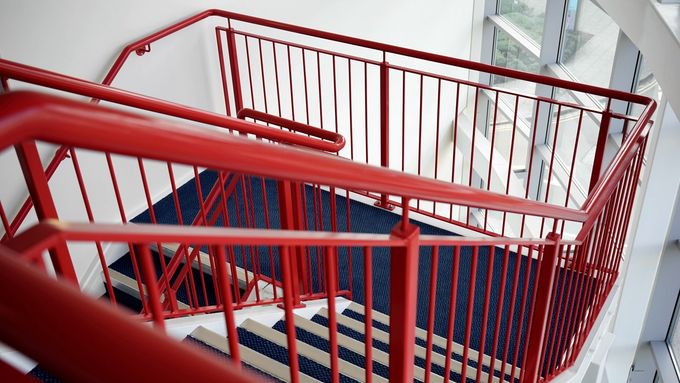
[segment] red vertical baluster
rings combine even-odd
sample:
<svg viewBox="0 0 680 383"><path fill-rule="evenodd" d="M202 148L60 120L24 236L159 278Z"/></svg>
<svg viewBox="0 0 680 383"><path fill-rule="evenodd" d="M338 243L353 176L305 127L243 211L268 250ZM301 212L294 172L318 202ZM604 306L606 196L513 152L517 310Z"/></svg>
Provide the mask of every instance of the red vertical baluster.
<svg viewBox="0 0 680 383"><path fill-rule="evenodd" d="M307 77L306 62L305 49L301 49L301 54L303 70L304 92L305 101L306 123L307 124L311 123L310 122L309 111L309 101L308 92L307 87L308 89Z"/></svg>
<svg viewBox="0 0 680 383"><path fill-rule="evenodd" d="M348 86L349 108L349 129L350 135L349 139L350 143L350 159L354 160L354 156L353 123L352 86L352 74L351 68L352 60L348 58L347 60L348 70Z"/></svg>
<svg viewBox="0 0 680 383"><path fill-rule="evenodd" d="M457 150L457 135L459 115L459 103L460 87L460 83L456 83L455 107L454 111L453 136L452 164L451 179L451 183L455 183L456 152ZM453 204L450 204L450 211L449 220L453 222Z"/></svg>
<svg viewBox="0 0 680 383"><path fill-rule="evenodd" d="M522 289L522 294L519 306L520 310L518 313L519 322L516 328L515 346L514 348L511 366L510 376L514 378L517 370L520 345L523 335L523 328L526 311L527 298L532 267L533 259L533 248L529 246L529 251L526 257L526 262L524 272L524 283ZM523 336L526 342L526 335Z"/></svg>
<svg viewBox="0 0 680 383"><path fill-rule="evenodd" d="M401 107L402 113L401 120L402 118L401 135L401 171L404 172L405 170L405 143L406 139L405 135L405 131L406 122L405 124L406 96L406 71L402 69L402 103Z"/></svg>
<svg viewBox="0 0 680 383"><path fill-rule="evenodd" d="M535 113L533 121L532 137L529 144L531 148L530 151L528 163L529 163L529 167L527 173L525 192L525 199L528 199L531 188L532 173L536 143L537 126L538 122L540 106L541 102L537 99L536 104ZM525 226L526 214L523 214L522 217L520 233L520 237L523 237L524 233ZM540 188L540 185L537 185L537 188Z"/></svg>
<svg viewBox="0 0 680 383"><path fill-rule="evenodd" d="M236 269L235 262L235 257L233 248L233 244L228 246L229 252L231 279L232 286L234 290L234 296L236 304L238 305L241 303L241 299L239 287L239 282ZM230 221L228 207L228 199L224 187L221 187L220 194L223 202L224 220L225 227L230 227ZM223 172L218 172L218 178L221 185L225 185L225 181Z"/></svg>
<svg viewBox="0 0 680 383"><path fill-rule="evenodd" d="M224 247L219 244L213 247L213 253L216 259L217 283L221 292L223 309L228 343L229 343L230 359L238 369L241 367L239 345L232 303L231 291L229 285L226 267L226 259Z"/></svg>
<svg viewBox="0 0 680 383"><path fill-rule="evenodd" d="M441 79L438 79L437 86L437 100L436 123L435 142L434 165L434 179L437 179L438 175L438 169L439 147L439 140L440 122L441 88ZM432 212L436 215L436 201L433 201L433 208Z"/></svg>
<svg viewBox="0 0 680 383"><path fill-rule="evenodd" d="M422 150L422 126L423 104L423 75L420 75L419 98L419 116L418 145L417 174L421 176ZM416 209L420 209L420 198L416 202Z"/></svg>
<svg viewBox="0 0 680 383"><path fill-rule="evenodd" d="M368 77L367 62L364 62L364 116L365 138L365 163L368 164L369 162L369 139L368 116Z"/></svg>
<svg viewBox="0 0 680 383"><path fill-rule="evenodd" d="M294 122L296 120L295 111L295 103L293 83L291 60L290 45L286 45L287 53L288 72L289 82L290 97L291 109L291 118Z"/></svg>
<svg viewBox="0 0 680 383"><path fill-rule="evenodd" d="M458 280L460 257L460 246L456 246L454 249L452 266L451 289L449 301L449 306L447 330L447 339L446 354L444 370L444 383L448 383L450 378L452 356L451 358L452 349L452 345L454 341L454 331L458 289Z"/></svg>
<svg viewBox="0 0 680 383"><path fill-rule="evenodd" d="M323 119L323 107L322 90L321 67L320 58L320 54L317 50L316 55L317 78L318 91L319 111L319 126L322 130L324 128Z"/></svg>
<svg viewBox="0 0 680 383"><path fill-rule="evenodd" d="M557 110L555 129L553 137L551 156L549 164L548 172L548 176L546 184L546 191L545 193L544 202L548 203L549 199L549 195L552 177L554 172L553 171L554 161L555 155L557 151L557 141L559 133L560 122L562 105L559 103ZM545 217L541 219L541 227L539 236L543 236L545 220Z"/></svg>
<svg viewBox="0 0 680 383"><path fill-rule="evenodd" d="M142 158L138 157L137 160L147 205L149 211L151 223L155 225L157 223L154 206L152 201L145 170ZM160 243L156 243L158 250L161 255L159 260L161 265L161 270L164 277L164 283L167 294L166 295L170 300L170 302L174 301L171 291L171 288L169 282L170 275L168 274L165 260L162 254L162 248ZM192 288L191 292L195 301L198 301L193 278L193 274L189 273L192 280ZM187 266L191 271L191 265L187 257ZM174 304L171 303L172 307L174 308ZM188 290L186 294L190 294Z"/></svg>
<svg viewBox="0 0 680 383"><path fill-rule="evenodd" d="M499 93L500 92L496 91L494 106L494 114L491 133L491 140L489 152L489 161L487 179L486 181L487 185L486 189L490 191L490 187L492 178L492 173L494 153L495 138L496 134L497 118L498 111ZM488 209L485 209L484 216L484 225L483 229L486 231L488 223Z"/></svg>
<svg viewBox="0 0 680 383"><path fill-rule="evenodd" d="M500 276L501 280L500 283L501 283L499 291L498 304L496 311L496 319L494 327L492 350L490 356L489 373L487 382L492 383L495 369L495 364L497 357L499 334L504 305L505 290L507 279L507 272L510 253L510 246L506 244L504 251ZM511 317L508 317L507 321L511 321ZM499 376L503 379L503 375ZM487 277L491 279L491 276Z"/></svg>
<svg viewBox="0 0 680 383"><path fill-rule="evenodd" d="M327 292L328 314L330 358L331 376L331 382L335 383L339 382L338 354L337 331L337 315L335 301L337 278L337 269L335 266L337 263L337 249L333 247L329 246L325 248L326 266L326 286Z"/></svg>
<svg viewBox="0 0 680 383"><path fill-rule="evenodd" d="M572 182L573 184L574 169L576 161L576 156L579 144L579 139L581 131L582 125L583 114L583 110L580 110L577 130L574 143L574 147L569 174L569 178L567 184L567 188L565 200L565 207L568 207L570 197ZM562 220L562 227L559 234L563 235L564 227L566 221Z"/></svg>
<svg viewBox="0 0 680 383"><path fill-rule="evenodd" d="M481 329L481 333L478 354L476 377L476 382L481 382L481 375L486 343L489 308L490 305L494 266L495 252L495 247L491 246L488 249L487 265L486 276L485 274L486 282L483 306L483 313ZM501 315L500 311L497 315ZM505 279L505 276L501 277ZM491 357L495 358L495 355Z"/></svg>
<svg viewBox="0 0 680 383"><path fill-rule="evenodd" d="M278 114L281 118L283 115L281 108L281 100L280 89L278 69L278 62L276 50L276 43L272 41L272 48L274 68L276 91L277 98Z"/></svg>
<svg viewBox="0 0 680 383"><path fill-rule="evenodd" d="M123 224L127 223L127 220L124 207L122 201L120 190L117 181L117 179L113 163L110 153L105 153L108 169L111 179L121 220ZM136 254L133 246L129 245L130 256L132 261L133 270L138 290L140 293L140 300L142 303L142 309L144 313L148 313L149 311L146 301L142 294L143 288L142 277L139 270Z"/></svg>
<svg viewBox="0 0 680 383"><path fill-rule="evenodd" d="M251 60L250 56L249 39L247 36L244 36L244 43L246 50L246 58L248 74L248 79L250 92L251 106L254 109L256 109L254 101L254 95L253 80Z"/></svg>
<svg viewBox="0 0 680 383"><path fill-rule="evenodd" d="M286 329L289 368L290 374L290 381L293 383L299 383L299 366L296 339L296 332L294 320L294 314L293 309L296 305L295 300L299 299L293 288L293 278L291 268L292 263L290 258L289 247L280 246L280 261L283 283L283 304Z"/></svg>
<svg viewBox="0 0 680 383"><path fill-rule="evenodd" d="M474 167L474 163L475 143L477 118L478 106L479 88L475 88L474 107L472 129L472 134L470 150L470 161L468 186L472 186L473 173ZM469 226L469 221L471 212L471 208L467 206L467 212L465 225Z"/></svg>
<svg viewBox="0 0 680 383"><path fill-rule="evenodd" d="M156 327L163 331L165 330L164 321L160 299L160 293L158 287L156 274L152 259L151 253L148 244L142 244L138 245L135 245L135 249L140 258L140 264L145 284L152 319Z"/></svg>
<svg viewBox="0 0 680 383"><path fill-rule="evenodd" d="M235 115L243 108L243 99L240 76L236 44L234 31L230 26L227 31L227 47L229 56L230 68L233 89L235 108ZM246 45L247 48L247 41L245 41Z"/></svg>
<svg viewBox="0 0 680 383"><path fill-rule="evenodd" d="M258 53L260 65L261 83L264 102L264 109L265 113L269 113L268 108L268 99L267 92L263 59L262 39L257 38L258 44Z"/></svg>
<svg viewBox="0 0 680 383"><path fill-rule="evenodd" d="M78 184L84 204L89 223L94 223L94 218L91 206L80 168L75 149L71 147L69 150L74 168ZM109 300L115 305L116 301L109 273L108 265L107 264L100 241L96 241L95 244L98 256L104 277L107 291L109 296Z"/></svg>
<svg viewBox="0 0 680 383"><path fill-rule="evenodd" d="M509 343L512 336L515 309L518 286L522 260L524 256L522 254L522 247L518 245L515 261L515 268L513 276L512 289L509 307L509 312L506 321L505 337L503 347L503 354L500 369L500 375L501 379L505 379L505 372L509 351ZM515 337L519 343L521 328L518 328ZM514 381L514 376L512 376L510 381ZM525 279L528 281L528 274ZM527 259L528 264L530 260L531 259Z"/></svg>
<svg viewBox="0 0 680 383"><path fill-rule="evenodd" d="M475 245L472 250L472 256L470 270L470 279L468 291L466 319L464 341L463 357L460 375L463 377L467 378L467 369L469 360L470 340L474 307L475 292L477 272L479 246Z"/></svg>
<svg viewBox="0 0 680 383"><path fill-rule="evenodd" d="M372 363L373 359L372 354L373 343L372 328L373 295L372 290L372 252L370 247L365 247L363 252L364 278L364 305L365 309L364 314L364 320L365 330L364 334L365 354L365 379L366 383L372 383Z"/></svg>
<svg viewBox="0 0 680 383"><path fill-rule="evenodd" d="M428 315L427 336L426 343L427 341L425 368L425 383L430 383L430 375L432 368L432 347L434 332L435 306L436 302L437 278L439 255L439 247L435 245L432 249L431 264L430 277L429 292Z"/></svg>
<svg viewBox="0 0 680 383"><path fill-rule="evenodd" d="M224 54L222 44L221 33L220 29L216 28L215 31L218 54L220 69L221 83L222 87L225 106L226 115L231 117L231 109L229 99L227 82L226 71L226 67L224 58ZM228 37L228 31L227 34Z"/></svg>
<svg viewBox="0 0 680 383"><path fill-rule="evenodd" d="M510 185L511 179L513 158L515 141L516 134L517 128L517 117L519 105L519 96L515 96L515 100L513 120L513 125L511 137L511 142L508 163L508 170L506 180L506 187L505 194L508 195L510 194ZM503 212L501 236L505 236L506 218L507 212Z"/></svg>

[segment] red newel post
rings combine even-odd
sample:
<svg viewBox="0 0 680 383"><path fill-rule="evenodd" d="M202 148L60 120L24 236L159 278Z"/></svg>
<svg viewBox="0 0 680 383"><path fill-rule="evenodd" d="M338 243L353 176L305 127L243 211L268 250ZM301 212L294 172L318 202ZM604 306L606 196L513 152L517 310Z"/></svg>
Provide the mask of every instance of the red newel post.
<svg viewBox="0 0 680 383"><path fill-rule="evenodd" d="M230 27L227 30L227 37L228 51L234 96L234 100L236 109L234 115L237 115L243 108L243 101L238 61L234 29Z"/></svg>
<svg viewBox="0 0 680 383"><path fill-rule="evenodd" d="M557 265L561 248L559 234L552 232L547 235L546 239L553 242L553 244L545 246L541 264L539 266L536 284L535 282L536 296L534 311L529 314L533 316L531 327L528 330L528 343L526 347L526 364L524 367L524 378L521 383L532 383L537 382L540 375L540 369L542 357L542 352L546 336L547 329L550 322L548 317L553 298L552 293L556 272Z"/></svg>
<svg viewBox="0 0 680 383"><path fill-rule="evenodd" d="M17 144L15 147L28 189L30 195L34 205L36 214L40 221L47 219L58 219L56 208L49 187L36 145L34 141ZM74 269L66 243L63 241L49 251L54 269L59 276L76 284L78 284L77 276Z"/></svg>
<svg viewBox="0 0 680 383"><path fill-rule="evenodd" d="M404 239L407 243L402 247L393 247L390 256L390 312L389 377L391 382L413 382L417 291L419 241L420 227L408 223L408 213L406 209L402 220L392 231L392 235ZM408 200L404 198L404 204L408 206Z"/></svg>
<svg viewBox="0 0 680 383"><path fill-rule="evenodd" d="M281 228L285 230L295 230L295 218L294 220L295 210L293 204L293 190L291 181L278 181L278 194ZM290 271L291 293L294 307L302 307L300 300L300 279L298 263L295 247L289 245L288 250L290 251L286 262L289 262ZM282 257L280 262L285 262Z"/></svg>
<svg viewBox="0 0 680 383"><path fill-rule="evenodd" d="M603 111L601 121L596 148L590 181L589 190L591 192L599 180L602 170L602 169L606 147L606 142L608 137L611 118L611 113L608 108L607 110Z"/></svg>
<svg viewBox="0 0 680 383"><path fill-rule="evenodd" d="M389 168L389 65L384 59L380 66L380 146L381 150L380 154L381 166L385 168ZM376 206L392 210L393 206L389 204L389 194L381 194L380 200L376 202Z"/></svg>

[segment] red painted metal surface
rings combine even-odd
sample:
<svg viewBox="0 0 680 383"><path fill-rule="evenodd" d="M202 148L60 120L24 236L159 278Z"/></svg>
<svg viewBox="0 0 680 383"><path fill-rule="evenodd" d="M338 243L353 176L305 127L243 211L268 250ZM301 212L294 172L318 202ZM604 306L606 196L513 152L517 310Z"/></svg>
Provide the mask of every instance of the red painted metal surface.
<svg viewBox="0 0 680 383"><path fill-rule="evenodd" d="M0 337L4 343L32 359L40 362L43 367L65 381L74 382L90 382L155 381L162 377L183 381L198 380L208 382L251 382L261 380L257 376L231 368L223 362L205 353L171 339L135 320L124 312L87 297L72 287L46 277L42 272L32 269L18 259L19 255L0 246L0 305L3 313ZM49 327L45 322L47 317L51 323ZM139 358L140 354L144 356L142 364ZM49 300L44 294L49 291Z"/></svg>
<svg viewBox="0 0 680 383"><path fill-rule="evenodd" d="M435 315L444 315L436 304L438 274L454 282L448 299L447 352L451 353L455 323L464 323L462 363L446 358L445 372L455 371L476 381L493 380L476 367L487 362L503 376L520 377L522 382L547 381L573 365L617 278L655 102L645 97L452 58L218 10L209 10L126 46L103 82L110 86L132 52L149 55L153 43L209 17L227 18L227 27L215 28L226 116L216 114L0 60L0 78L21 81L224 128L245 138L194 127L184 127L116 110L23 91L0 96L0 148L16 147L31 196L11 221L1 203L0 214L6 234L3 244L20 252L27 262L44 268L40 254L49 250L58 275L78 282L65 243L77 242L94 244L107 285L111 286L101 242L119 242L130 249L137 286L149 285L140 316L162 327L165 319L205 313L223 312L233 359L239 362L234 309L277 303L284 309L291 381L299 381L294 309L309 300L326 299L329 307L329 331L332 380L339 380L335 298L352 296L353 278L364 278L366 381L371 381L373 268L374 247L389 247L391 254L390 378L395 381L413 380L414 335L418 280L417 261L420 248L431 248L425 380L430 381ZM128 221L114 160L121 156L136 160L152 225L97 225L77 151L84 149L104 155L122 224ZM646 106L641 116L627 116L566 101L552 100L452 77L445 71L389 64L409 58L551 86ZM146 166L148 159L167 164L169 189L179 225L184 224L173 165L191 165L198 180L200 167L219 174L205 199L200 181L196 186L200 210L188 227L157 225ZM48 181L67 154L71 154L77 186L89 224L59 224ZM401 220L391 235L351 233L350 198L357 196L375 199L381 207L403 207ZM412 213L488 235L484 238L415 235L408 218ZM591 177L584 186L578 156L585 144L580 129L591 118L599 119ZM604 145L611 122L619 120L625 128L623 145L610 164L604 164ZM181 244L168 263L161 257L160 277L156 279L148 244L161 247L164 242ZM519 191L513 189L513 162L521 139L530 147ZM33 146L36 140L62 145L44 171ZM35 202L42 223L16 236L16 232ZM461 94L471 94L474 103L471 123L460 116ZM270 204L278 202L282 230L271 230ZM258 188L263 196L264 228L258 224L254 194ZM237 285L236 254L244 269L246 293L241 295ZM277 180L279 201L267 201L267 178ZM352 249L364 251L363 270L352 270ZM506 307L510 320L490 320L491 307ZM179 309L176 291L183 286L189 293L188 309ZM441 136L447 121L451 122L452 155L444 156L448 141ZM267 260L273 269L278 261L281 275L263 275L260 262ZM499 142L503 124L510 127L509 153ZM211 306L207 299L207 280L211 277L218 302ZM438 258L453 256L451 271L438 270ZM561 199L551 188L554 179L563 183L567 198ZM348 275L343 280L338 264L345 249ZM264 298L259 281L273 286L273 298ZM209 268L212 273L193 278L192 267ZM458 279L467 273L471 284L459 292ZM336 193L348 197L344 212L336 204ZM495 248L503 249L499 268L493 263ZM286 31L285 38L263 34L263 30ZM61 355L40 354L40 358L55 363ZM510 253L526 260L509 267ZM461 269L462 257L469 257L471 269ZM555 152L566 146L570 148L559 161ZM347 232L339 232L337 223L345 221ZM322 46L332 41L340 52ZM462 304L467 310L456 314L455 307ZM293 145L337 154L317 153ZM324 201L324 193L330 194L330 207ZM257 140L288 144L273 146ZM75 372L58 369L69 378ZM211 227L221 221L227 228ZM529 285L530 275L539 285Z"/></svg>

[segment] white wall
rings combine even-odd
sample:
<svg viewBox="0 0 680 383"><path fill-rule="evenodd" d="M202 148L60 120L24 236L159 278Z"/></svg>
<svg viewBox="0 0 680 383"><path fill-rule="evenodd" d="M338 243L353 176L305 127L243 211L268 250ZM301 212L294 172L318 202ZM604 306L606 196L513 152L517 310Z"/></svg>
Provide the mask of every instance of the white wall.
<svg viewBox="0 0 680 383"><path fill-rule="evenodd" d="M472 21L472 2L434 0L419 2L395 1L320 1L302 0L274 1L202 1L160 0L140 2L129 0L111 2L78 0L60 1L24 1L0 0L0 57L93 81L100 81L121 49L126 44L172 23L208 8L219 8L354 36L462 58L469 58ZM141 57L133 55L113 85L122 88L214 111L224 111L218 75L213 27L215 20L189 29L152 46L152 53ZM79 151L79 157L96 221L116 222L120 221L104 159L101 155ZM74 169L67 158L50 182L61 219L86 221L82 199L75 183ZM116 158L115 163L126 213L129 219L146 208L138 166L135 160ZM12 149L0 152L0 177L3 181L0 198L12 218L27 193ZM168 193L168 171L163 164L144 162L154 200ZM94 247L79 249L76 259L78 275L88 279L97 269L90 260L94 258ZM175 167L175 174L180 184L192 177L189 167ZM40 150L44 164L50 160L55 147L41 144ZM455 74L466 79L465 72ZM10 83L16 89L22 85ZM29 223L36 221L32 214Z"/></svg>

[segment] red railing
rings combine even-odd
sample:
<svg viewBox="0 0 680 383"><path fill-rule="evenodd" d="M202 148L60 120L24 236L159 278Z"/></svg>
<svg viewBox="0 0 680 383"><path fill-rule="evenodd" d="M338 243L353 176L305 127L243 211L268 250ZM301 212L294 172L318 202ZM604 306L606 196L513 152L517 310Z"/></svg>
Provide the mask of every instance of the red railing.
<svg viewBox="0 0 680 383"><path fill-rule="evenodd" d="M390 379L409 382L413 377L415 324L428 332L425 381L432 367L432 335L445 337L451 355L455 322L464 320L460 362L447 357L445 369L477 381L489 380L481 365L505 378L525 382L546 381L573 365L616 280L655 102L644 97L362 40L212 9L127 46L104 81L110 85L131 52L149 53L151 44L211 15L228 19L228 28L216 27L226 114L262 123L251 123L0 60L0 76L215 126L268 140L337 153L356 162L345 161L329 155L254 142L198 128L184 127L105 108L35 94L11 92L0 100L0 148L15 146L31 198L12 222L0 203L0 214L8 237L4 243L40 265L39 253L47 248L58 276L79 283L70 255L70 242L87 242L96 249L110 296L114 297L102 243L117 242L130 249L137 284L143 306L141 316L163 326L163 319L199 313L225 312L228 334L234 334L233 311L251 305L282 303L285 309L292 382L298 379L293 310L302 300L328 299L333 377L338 378L334 301L336 296L364 296L366 333L370 340L372 296L387 292L390 312ZM89 222L95 222L76 149L100 153L105 158L122 223L131 218L123 203L113 160L133 160L139 170L151 225L158 223L144 165L153 159L167 166L176 224L184 224L173 168L180 164L192 166L194 179L201 180L199 169L211 169L216 177L205 199L201 182L195 182L199 208L191 225L242 227L250 230L134 225L65 225L48 222L13 237L32 203L40 221L59 218L48 180L61 160L70 153L76 182ZM534 96L456 78L449 74L453 67L590 94L605 99L605 110ZM359 195L376 199L379 206L408 206L391 235L351 233L350 199ZM422 235L409 221L409 211L499 238L472 239ZM373 291L372 262L381 248L389 248L391 292ZM160 255L161 276L155 279L148 244L162 248L163 243L179 244L168 264ZM622 126L622 145L609 165L605 163L606 139L615 122ZM45 172L34 141L42 141L62 146ZM612 99L647 106L639 117L609 111ZM429 294L417 297L419 260L429 258ZM512 167L524 144L525 178L517 178ZM314 37L314 44L340 43L333 51L294 41L300 36ZM470 121L460 116L465 100L472 99ZM275 37L244 30L251 24L263 27ZM191 270L195 266L212 270L196 281ZM434 317L447 316L446 331L435 328ZM453 281L450 291L438 291L437 279ZM550 186L556 178L563 184L563 195L557 196ZM363 268L353 269L352 253L361 254ZM238 360L236 336L230 336L232 358ZM324 222L324 199L330 203L331 222ZM183 287L189 307L181 307L177 294ZM271 297L260 291L260 280L271 285ZM336 206L336 194L345 195L345 211ZM262 203L265 218L255 217L254 204ZM429 314L424 322L416 322L421 307ZM245 277L245 295L233 282ZM480 325L481 339L472 338L473 326ZM440 261L451 262L450 274L439 267ZM363 292L355 291L353 281L362 280ZM366 380L371 381L371 363L365 364ZM481 304L481 322L472 315ZM279 201L266 201L272 189ZM593 143L594 156L582 155ZM207 301L210 287L218 301ZM278 209L278 223L268 213Z"/></svg>

